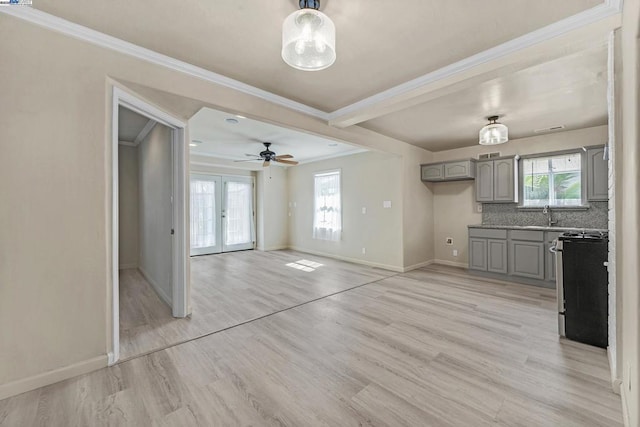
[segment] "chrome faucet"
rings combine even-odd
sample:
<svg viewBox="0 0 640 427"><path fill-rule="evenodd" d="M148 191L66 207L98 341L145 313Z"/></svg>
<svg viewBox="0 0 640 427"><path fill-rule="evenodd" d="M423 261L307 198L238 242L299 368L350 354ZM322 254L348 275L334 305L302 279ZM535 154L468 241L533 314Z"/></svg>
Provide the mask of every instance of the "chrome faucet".
<svg viewBox="0 0 640 427"><path fill-rule="evenodd" d="M542 213L548 216L548 226L550 227L558 223L557 219L555 222L552 218L552 213L551 209L549 205L545 205Z"/></svg>

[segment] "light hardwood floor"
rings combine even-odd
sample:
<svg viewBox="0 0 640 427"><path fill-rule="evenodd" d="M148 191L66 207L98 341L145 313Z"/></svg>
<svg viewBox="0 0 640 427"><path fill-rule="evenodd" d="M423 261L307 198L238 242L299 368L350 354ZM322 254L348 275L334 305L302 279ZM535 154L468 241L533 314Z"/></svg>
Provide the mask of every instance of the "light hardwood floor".
<svg viewBox="0 0 640 427"><path fill-rule="evenodd" d="M554 291L475 278L458 269L434 266L390 277L220 332L0 402L0 424L14 426L100 426L104 425L157 426L217 426L240 425L314 426L403 425L426 426L621 426L620 398L610 391L607 357L603 350L559 339L557 335ZM267 283L282 280L263 275L262 280Z"/></svg>
<svg viewBox="0 0 640 427"><path fill-rule="evenodd" d="M137 269L120 270L120 329L121 361L214 332L356 286L375 281L394 274L388 271L291 251L262 252L258 251L245 251L191 258L191 289L192 316L184 319L176 319L172 317L171 309L160 299ZM322 264L316 271L308 272L285 266L300 260L314 261Z"/></svg>

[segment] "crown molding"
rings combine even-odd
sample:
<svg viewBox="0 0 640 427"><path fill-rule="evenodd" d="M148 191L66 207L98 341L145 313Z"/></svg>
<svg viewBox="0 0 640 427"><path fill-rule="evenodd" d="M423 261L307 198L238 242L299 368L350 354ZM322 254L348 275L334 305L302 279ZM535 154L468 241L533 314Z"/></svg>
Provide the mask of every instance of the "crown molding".
<svg viewBox="0 0 640 427"><path fill-rule="evenodd" d="M222 86L262 99L275 104L328 122L338 127L347 127L365 120L353 118L363 111L404 96L427 86L447 79L540 43L556 38L593 23L621 14L624 0L605 0L602 4L537 30L404 83L329 113L272 93L176 59L66 20L28 6L0 8L0 12L83 41L183 73Z"/></svg>
<svg viewBox="0 0 640 427"><path fill-rule="evenodd" d="M67 35L77 39L161 66L222 86L263 99L267 101L304 114L328 121L328 113L306 105L213 72L159 53L75 23L66 20L28 6L0 8L0 13L12 16L42 27Z"/></svg>

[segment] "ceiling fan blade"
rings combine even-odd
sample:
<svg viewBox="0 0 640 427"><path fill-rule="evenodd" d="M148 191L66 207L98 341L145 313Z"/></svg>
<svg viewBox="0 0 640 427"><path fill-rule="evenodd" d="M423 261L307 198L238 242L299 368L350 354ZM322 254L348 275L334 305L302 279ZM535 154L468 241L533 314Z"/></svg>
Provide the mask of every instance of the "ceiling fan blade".
<svg viewBox="0 0 640 427"><path fill-rule="evenodd" d="M274 161L285 164L292 165L298 165L299 163L300 162L289 160L284 160L275 158Z"/></svg>
<svg viewBox="0 0 640 427"><path fill-rule="evenodd" d="M236 160L233 162L248 162L262 160L261 158L253 158L255 159L241 160Z"/></svg>
<svg viewBox="0 0 640 427"><path fill-rule="evenodd" d="M257 155L253 154L251 154L245 153L245 156L250 157L258 157Z"/></svg>
<svg viewBox="0 0 640 427"><path fill-rule="evenodd" d="M263 167L268 167L270 166L270 162L269 160L265 160L263 164Z"/></svg>
<svg viewBox="0 0 640 427"><path fill-rule="evenodd" d="M292 159L293 157L293 156L289 154L284 154L286 155L278 155L274 158L277 159Z"/></svg>

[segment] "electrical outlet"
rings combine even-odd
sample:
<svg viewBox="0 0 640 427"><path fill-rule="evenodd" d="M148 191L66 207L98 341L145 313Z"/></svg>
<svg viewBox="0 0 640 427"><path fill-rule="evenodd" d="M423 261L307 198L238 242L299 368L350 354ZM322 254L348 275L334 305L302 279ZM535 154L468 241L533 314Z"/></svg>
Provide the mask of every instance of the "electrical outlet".
<svg viewBox="0 0 640 427"><path fill-rule="evenodd" d="M448 245L453 245L453 238L449 237L446 237L445 242Z"/></svg>
<svg viewBox="0 0 640 427"><path fill-rule="evenodd" d="M366 248L362 248L362 254L366 254Z"/></svg>
<svg viewBox="0 0 640 427"><path fill-rule="evenodd" d="M455 248L452 252L454 257L458 257L458 250L456 249Z"/></svg>
<svg viewBox="0 0 640 427"><path fill-rule="evenodd" d="M482 213L483 209L483 205L482 204L478 204L477 203L476 208L477 213Z"/></svg>
<svg viewBox="0 0 640 427"><path fill-rule="evenodd" d="M362 207L362 214L366 214L367 210L366 207Z"/></svg>

